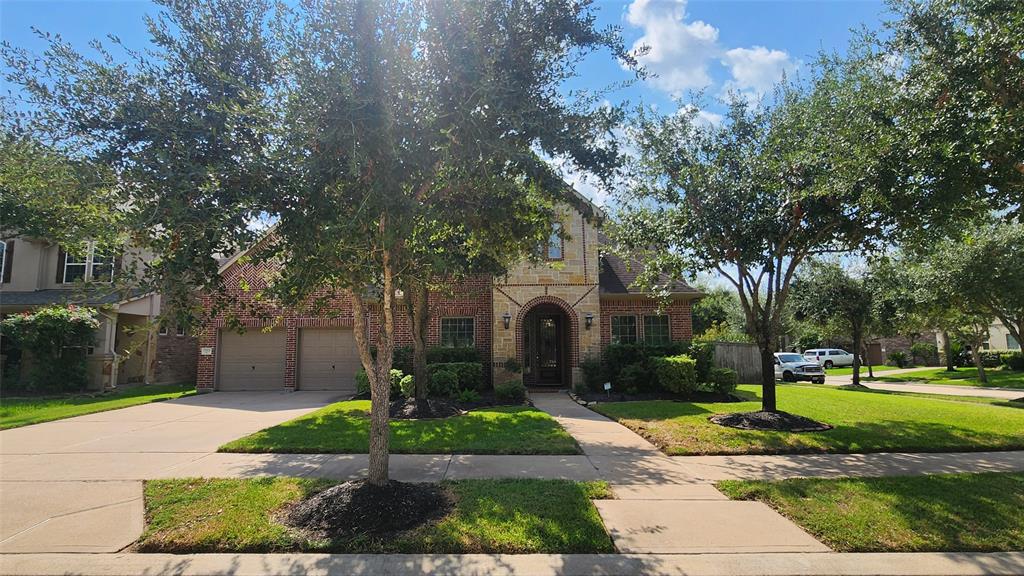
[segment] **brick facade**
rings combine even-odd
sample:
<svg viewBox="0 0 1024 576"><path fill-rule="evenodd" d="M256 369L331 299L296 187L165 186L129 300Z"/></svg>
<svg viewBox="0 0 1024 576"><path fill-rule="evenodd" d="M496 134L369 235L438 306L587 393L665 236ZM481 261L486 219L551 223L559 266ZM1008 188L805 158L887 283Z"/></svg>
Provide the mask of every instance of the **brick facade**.
<svg viewBox="0 0 1024 576"><path fill-rule="evenodd" d="M191 382L197 377L198 345L198 339L190 335L178 336L174 332L157 336L155 365L153 369L155 382L162 383Z"/></svg>
<svg viewBox="0 0 1024 576"><path fill-rule="evenodd" d="M637 337L639 342L644 340L644 327L643 316L659 314L658 303L649 299L630 298L632 299L606 299L601 301L601 309L602 317L605 321L601 323L601 339L602 347L607 346L611 341L611 324L610 319L615 316L637 316ZM669 316L670 336L672 341L686 341L692 339L692 307L690 301L673 301L660 312Z"/></svg>
<svg viewBox="0 0 1024 576"><path fill-rule="evenodd" d="M439 345L441 318L472 318L474 322L474 343L494 383L513 376L504 370L505 360L512 357L525 365L523 326L528 314L543 304L564 313L568 335L566 387L579 378L579 363L582 358L599 355L601 350L610 340L609 315L655 313L658 304L641 296L603 298L599 284L601 261L597 229L592 222L573 209L565 207L561 214L562 226L567 236L562 243L562 260L537 264L524 263L514 267L503 277L478 276L470 278L444 291L431 294L428 345ZM256 299L274 271L270 263L235 263L224 272L224 281L233 296L232 306L203 327L198 346L212 349L213 355L199 355L197 370L197 388L210 390L215 386L216 360L218 335L230 314L247 328L279 327L286 330L285 370L284 389L294 390L296 384L298 335L302 327L352 327L353 321L351 301L325 292L313 296L322 306L316 310L286 309ZM670 332L672 340L688 340L691 336L691 306L686 297L672 301L665 311L670 317ZM411 345L409 316L401 310L395 315L396 345ZM368 320L369 341L375 342L379 325L379 309L373 309ZM592 317L591 326L586 325L587 315Z"/></svg>

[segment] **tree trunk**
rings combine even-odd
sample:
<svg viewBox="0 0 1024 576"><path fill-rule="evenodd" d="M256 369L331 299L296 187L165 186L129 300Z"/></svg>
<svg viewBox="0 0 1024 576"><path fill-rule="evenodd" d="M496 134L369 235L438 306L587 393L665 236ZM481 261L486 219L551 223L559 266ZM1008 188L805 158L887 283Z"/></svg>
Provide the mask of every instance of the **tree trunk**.
<svg viewBox="0 0 1024 576"><path fill-rule="evenodd" d="M943 348L946 361L946 371L951 372L955 372L955 364L952 355L951 337L948 331L943 331Z"/></svg>
<svg viewBox="0 0 1024 576"><path fill-rule="evenodd" d="M977 372L977 377L980 383L984 384L988 383L987 375L984 368L984 364L981 352L981 341L979 340L972 343L972 355Z"/></svg>
<svg viewBox="0 0 1024 576"><path fill-rule="evenodd" d="M858 327L855 326L853 330L853 347L855 351L853 360L853 364L852 368L853 372L852 383L855 386L861 386L859 372L861 364L861 360L860 356L863 345L862 330Z"/></svg>
<svg viewBox="0 0 1024 576"><path fill-rule="evenodd" d="M349 290L353 301L354 321L354 333L360 358L369 380L371 399L368 470L368 483L378 486L387 484L389 477L389 435L390 371L392 367L394 348L394 288L393 267L390 250L383 250L383 278L380 325L378 331L376 359L371 356L367 333L366 307L361 294L356 290Z"/></svg>
<svg viewBox="0 0 1024 576"><path fill-rule="evenodd" d="M762 341L759 345L761 355L762 375L762 410L766 412L777 412L774 350L772 346L772 338L766 341Z"/></svg>
<svg viewBox="0 0 1024 576"><path fill-rule="evenodd" d="M410 302L413 350L413 372L415 384L415 399L419 402L427 399L429 383L429 373L427 359L427 336L429 320L429 288L424 284L413 282L410 286L409 294Z"/></svg>

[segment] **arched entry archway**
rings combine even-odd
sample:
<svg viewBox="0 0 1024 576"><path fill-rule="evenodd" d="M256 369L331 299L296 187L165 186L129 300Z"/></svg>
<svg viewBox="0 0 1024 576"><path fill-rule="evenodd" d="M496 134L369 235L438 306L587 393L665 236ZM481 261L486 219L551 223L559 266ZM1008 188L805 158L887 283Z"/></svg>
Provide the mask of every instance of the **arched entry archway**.
<svg viewBox="0 0 1024 576"><path fill-rule="evenodd" d="M579 344L578 321L575 311L565 302L557 298L546 296L533 299L520 309L516 322L516 339L517 355L523 366L524 383L529 386L571 387L573 369L578 363L578 348Z"/></svg>

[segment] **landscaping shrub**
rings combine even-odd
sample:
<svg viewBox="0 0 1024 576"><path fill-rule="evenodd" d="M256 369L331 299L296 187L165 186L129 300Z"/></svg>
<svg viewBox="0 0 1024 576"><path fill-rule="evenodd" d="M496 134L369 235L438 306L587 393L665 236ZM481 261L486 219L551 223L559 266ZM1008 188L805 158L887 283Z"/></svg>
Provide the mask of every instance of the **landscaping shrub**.
<svg viewBox="0 0 1024 576"><path fill-rule="evenodd" d="M591 391L599 391L603 390L603 383L607 381L604 377L604 371L600 359L593 356L588 356L580 361L580 368L583 378L582 386Z"/></svg>
<svg viewBox="0 0 1024 576"><path fill-rule="evenodd" d="M474 347L432 347L427 350L427 364L456 363L468 362L477 363L481 362L479 351Z"/></svg>
<svg viewBox="0 0 1024 576"><path fill-rule="evenodd" d="M458 377L456 373L447 369L442 369L431 373L431 379L428 388L428 397L446 398L454 396L460 391Z"/></svg>
<svg viewBox="0 0 1024 576"><path fill-rule="evenodd" d="M658 379L652 364L655 359L650 361L641 361L624 367L620 372L617 380L613 382L613 386L618 390L630 394L635 394L639 392L648 392L658 390ZM603 390L603 386L599 389Z"/></svg>
<svg viewBox="0 0 1024 576"><path fill-rule="evenodd" d="M459 402L470 403L479 402L481 398L480 393L473 389L464 389L457 392L456 398Z"/></svg>
<svg viewBox="0 0 1024 576"><path fill-rule="evenodd" d="M697 390L696 367L697 361L686 355L678 355L653 359L651 363L654 368L658 384L665 390L685 395L691 394Z"/></svg>
<svg viewBox="0 0 1024 576"><path fill-rule="evenodd" d="M411 398L415 396L415 382L414 377L411 373L402 377L400 381L400 388L401 394L407 398Z"/></svg>
<svg viewBox="0 0 1024 576"><path fill-rule="evenodd" d="M887 356L887 364L891 366L895 366L899 368L905 368L909 363L907 354L902 351L892 351Z"/></svg>
<svg viewBox="0 0 1024 576"><path fill-rule="evenodd" d="M510 380L494 386L496 399L502 402L507 402L511 403L522 402L526 397L526 388L522 382L518 380Z"/></svg>
<svg viewBox="0 0 1024 576"><path fill-rule="evenodd" d="M609 381L615 385L621 382L621 371L627 367L638 363L648 365L651 358L671 356L687 353L690 347L690 342L673 342L665 345L627 344L613 344L606 346L602 354L602 370L601 383Z"/></svg>
<svg viewBox="0 0 1024 576"><path fill-rule="evenodd" d="M709 371L709 378L705 381L711 389L711 391L723 394L731 394L736 390L738 383L738 375L736 371L730 368L711 368Z"/></svg>
<svg viewBox="0 0 1024 576"><path fill-rule="evenodd" d="M517 374L522 372L522 365L520 361L515 357L510 357L505 360L504 365L504 370L511 373Z"/></svg>
<svg viewBox="0 0 1024 576"><path fill-rule="evenodd" d="M911 358L914 363L927 366L937 365L939 361L938 347L934 344L919 342L912 345L910 349Z"/></svg>
<svg viewBox="0 0 1024 576"><path fill-rule="evenodd" d="M95 331L100 325L96 309L67 305L55 305L40 308L32 312L19 313L4 319L0 324L4 337L10 338L14 346L31 354L31 370L26 381L18 384L26 390L35 391L72 391L84 389L88 385L87 362L88 347L94 345Z"/></svg>
<svg viewBox="0 0 1024 576"><path fill-rule="evenodd" d="M457 386L458 389L475 389L480 390L484 388L483 367L482 363L476 362L449 362L447 363L436 363L428 365L428 369L432 375L438 371L447 371L451 372L456 376Z"/></svg>
<svg viewBox="0 0 1024 576"><path fill-rule="evenodd" d="M402 381L405 375L401 370L393 368L390 373L391 379L390 398L394 399L403 394L402 385ZM355 374L356 392L359 395L370 393L369 379L364 369L360 368Z"/></svg>
<svg viewBox="0 0 1024 576"><path fill-rule="evenodd" d="M984 367L993 368L1004 366L1012 369L1007 362L1009 359L1015 352L1010 350L983 350L979 352Z"/></svg>
<svg viewBox="0 0 1024 576"><path fill-rule="evenodd" d="M1024 353L1018 351L1013 352L1005 352L1000 355L1001 363L1008 369L1015 371L1024 371Z"/></svg>
<svg viewBox="0 0 1024 576"><path fill-rule="evenodd" d="M715 345L713 342L701 341L696 341L691 344L688 355L696 361L696 377L699 382L709 382L712 378L710 373L714 366L714 361Z"/></svg>

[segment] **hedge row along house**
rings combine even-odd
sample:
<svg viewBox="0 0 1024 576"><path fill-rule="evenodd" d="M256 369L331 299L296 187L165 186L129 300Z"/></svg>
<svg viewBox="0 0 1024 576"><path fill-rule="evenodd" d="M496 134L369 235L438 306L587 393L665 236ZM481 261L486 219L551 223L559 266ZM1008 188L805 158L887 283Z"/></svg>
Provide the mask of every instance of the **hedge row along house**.
<svg viewBox="0 0 1024 576"><path fill-rule="evenodd" d="M100 390L128 384L190 382L194 380L197 354L196 341L182 325L154 328L161 311L160 295L150 293L122 293L111 288L115 275L129 268L133 260L145 258L140 252L129 250L122 254L101 254L91 245L84 255L74 255L50 240L11 234L0 242L0 261L3 270L0 286L0 317L57 304L75 304L97 308L100 324L96 332L93 346L87 350L87 380L89 389ZM32 352L19 350L7 339L0 336L0 358L4 377L18 379L26 375Z"/></svg>
<svg viewBox="0 0 1024 576"><path fill-rule="evenodd" d="M544 264L520 263L501 277L483 275L472 277L444 292L431 293L428 346L476 347L492 384L513 377L504 369L507 359L518 360L526 386L568 387L581 379L580 359L598 355L608 343L662 343L691 340L691 303L702 295L684 282L667 282L671 301L659 310L658 301L630 286L639 271L601 249L609 243L598 228L604 215L580 195L580 208L564 205L548 245L543 248ZM246 259L244 250L221 265L221 276L235 306L222 311L199 330L198 390L334 390L347 393L355 392L354 377L360 366L354 338L351 303L339 296L318 312L276 307L271 304L252 306L273 273L273 264ZM410 345L412 340L408 316L397 314L397 345ZM371 316L368 320L371 342L375 339L379 319ZM231 327L230 317L246 327L243 333Z"/></svg>

